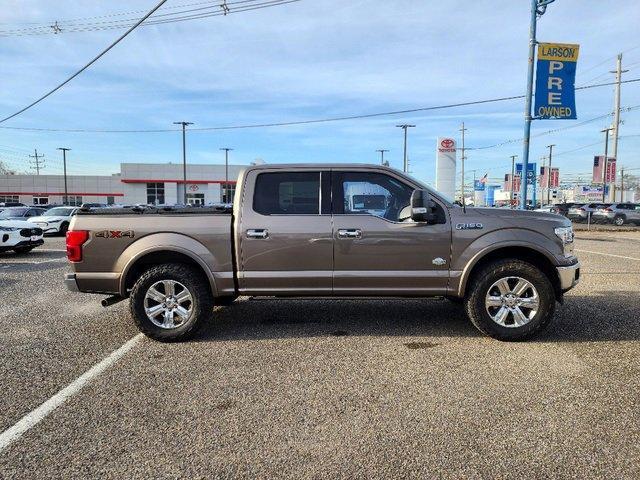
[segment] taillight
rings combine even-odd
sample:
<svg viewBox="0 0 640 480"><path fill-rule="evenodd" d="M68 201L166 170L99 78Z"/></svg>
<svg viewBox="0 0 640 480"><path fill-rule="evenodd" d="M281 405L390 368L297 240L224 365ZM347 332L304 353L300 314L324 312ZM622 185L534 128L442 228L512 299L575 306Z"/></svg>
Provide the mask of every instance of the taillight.
<svg viewBox="0 0 640 480"><path fill-rule="evenodd" d="M82 245L88 240L89 236L89 232L84 230L77 230L73 231L67 231L66 236L66 243L67 257L69 261L74 262L78 262L82 261Z"/></svg>
<svg viewBox="0 0 640 480"><path fill-rule="evenodd" d="M580 208L579 210L584 212L587 210L585 208Z"/></svg>
<svg viewBox="0 0 640 480"><path fill-rule="evenodd" d="M608 212L612 212L614 211L610 208L605 208L604 210Z"/></svg>

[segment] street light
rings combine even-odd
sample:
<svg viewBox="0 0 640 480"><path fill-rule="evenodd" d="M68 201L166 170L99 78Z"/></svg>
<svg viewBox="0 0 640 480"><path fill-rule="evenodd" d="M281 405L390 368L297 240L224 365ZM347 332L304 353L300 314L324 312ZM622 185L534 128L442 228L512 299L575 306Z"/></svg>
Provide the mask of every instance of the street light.
<svg viewBox="0 0 640 480"><path fill-rule="evenodd" d="M381 155L381 165L385 166L384 153L390 151L387 149L377 149L376 151L380 153ZM385 165L388 166L388 165L389 164Z"/></svg>
<svg viewBox="0 0 640 480"><path fill-rule="evenodd" d="M229 183L228 176L228 152L234 150L231 148L220 148L221 151L225 151L225 174L224 195L224 203L229 203L228 194L228 181Z"/></svg>
<svg viewBox="0 0 640 480"><path fill-rule="evenodd" d="M416 127L416 125L406 124L400 124L395 126L404 130L404 155L403 170L406 174L408 171L408 167L407 146L407 129L410 128Z"/></svg>
<svg viewBox="0 0 640 480"><path fill-rule="evenodd" d="M63 153L63 161L64 183L64 195L63 204L67 206L68 200L67 176L66 161L66 152L72 150L69 148L64 147L60 147L56 150L61 150Z"/></svg>
<svg viewBox="0 0 640 480"><path fill-rule="evenodd" d="M183 202L186 207L187 204L187 188L186 181L187 183L186 168L186 126L194 124L191 122L180 121L182 122L173 122L173 124L182 126L182 136L183 158Z"/></svg>

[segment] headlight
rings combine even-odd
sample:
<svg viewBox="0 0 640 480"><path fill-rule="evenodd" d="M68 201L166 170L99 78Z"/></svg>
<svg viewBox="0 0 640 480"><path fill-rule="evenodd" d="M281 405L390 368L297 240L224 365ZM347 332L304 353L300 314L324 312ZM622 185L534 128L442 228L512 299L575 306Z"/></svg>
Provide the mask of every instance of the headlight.
<svg viewBox="0 0 640 480"><path fill-rule="evenodd" d="M16 231L21 229L18 227L12 227L0 226L0 231Z"/></svg>
<svg viewBox="0 0 640 480"><path fill-rule="evenodd" d="M555 234L561 239L563 244L571 244L574 240L574 233L571 225L566 227L558 227L554 229Z"/></svg>

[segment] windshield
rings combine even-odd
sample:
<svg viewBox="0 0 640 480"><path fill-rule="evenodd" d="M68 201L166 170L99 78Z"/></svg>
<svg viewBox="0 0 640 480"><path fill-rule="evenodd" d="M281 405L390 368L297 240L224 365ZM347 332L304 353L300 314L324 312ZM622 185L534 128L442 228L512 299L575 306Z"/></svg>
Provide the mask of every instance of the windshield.
<svg viewBox="0 0 640 480"><path fill-rule="evenodd" d="M75 209L71 208L67 208L61 207L59 208L53 208L42 214L42 216L69 216L72 212Z"/></svg>
<svg viewBox="0 0 640 480"><path fill-rule="evenodd" d="M26 212L27 208L8 208L0 212L0 219L4 218L21 217Z"/></svg>

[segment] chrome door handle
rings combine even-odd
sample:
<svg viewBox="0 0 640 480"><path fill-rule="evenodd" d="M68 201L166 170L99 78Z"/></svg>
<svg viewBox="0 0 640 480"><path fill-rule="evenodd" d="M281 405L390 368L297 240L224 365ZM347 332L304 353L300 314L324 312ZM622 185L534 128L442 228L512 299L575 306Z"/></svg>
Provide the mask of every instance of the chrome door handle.
<svg viewBox="0 0 640 480"><path fill-rule="evenodd" d="M338 232L338 237L342 239L358 239L362 238L362 230L358 229L339 229Z"/></svg>
<svg viewBox="0 0 640 480"><path fill-rule="evenodd" d="M250 229L246 231L246 233L247 238L263 239L267 239L268 237L268 230L266 229Z"/></svg>

